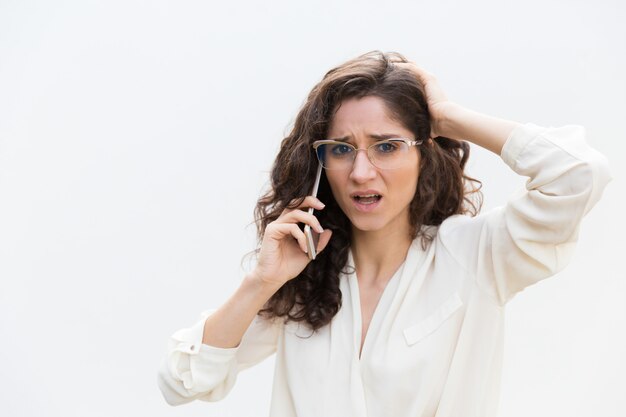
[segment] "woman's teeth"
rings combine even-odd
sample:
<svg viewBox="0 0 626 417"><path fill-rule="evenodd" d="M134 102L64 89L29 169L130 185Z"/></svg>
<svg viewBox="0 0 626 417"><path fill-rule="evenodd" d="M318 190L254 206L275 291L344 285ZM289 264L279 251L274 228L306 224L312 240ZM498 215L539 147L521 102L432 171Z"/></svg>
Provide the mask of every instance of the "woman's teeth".
<svg viewBox="0 0 626 417"><path fill-rule="evenodd" d="M371 204L377 202L382 197L379 195L372 194L370 195L366 195L356 196L354 197L359 203L364 204Z"/></svg>

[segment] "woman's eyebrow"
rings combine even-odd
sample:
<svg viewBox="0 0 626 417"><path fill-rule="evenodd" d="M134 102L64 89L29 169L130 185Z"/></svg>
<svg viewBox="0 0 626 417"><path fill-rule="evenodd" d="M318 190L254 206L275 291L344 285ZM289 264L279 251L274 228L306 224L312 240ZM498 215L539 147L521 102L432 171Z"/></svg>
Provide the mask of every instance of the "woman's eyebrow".
<svg viewBox="0 0 626 417"><path fill-rule="evenodd" d="M404 136L402 135L390 133L384 133L386 134L382 134L378 135L374 134L368 135L371 137L378 140L383 140L393 138L399 138Z"/></svg>
<svg viewBox="0 0 626 417"><path fill-rule="evenodd" d="M383 134L369 134L368 136L373 139L378 140L384 140L392 138L399 138L403 137L402 135L390 133L385 133ZM336 138L331 138L331 140L340 141L340 142L344 142L348 141L351 137L352 136L344 136L346 137Z"/></svg>

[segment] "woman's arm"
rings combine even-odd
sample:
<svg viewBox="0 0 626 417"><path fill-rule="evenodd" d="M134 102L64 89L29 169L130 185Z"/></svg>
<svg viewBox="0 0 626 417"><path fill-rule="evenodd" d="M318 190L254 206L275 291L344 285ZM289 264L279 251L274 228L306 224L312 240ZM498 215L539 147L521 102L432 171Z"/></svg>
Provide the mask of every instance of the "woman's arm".
<svg viewBox="0 0 626 417"><path fill-rule="evenodd" d="M247 330L236 348L219 348L201 343L205 321L215 310L202 311L200 320L190 327L178 330L169 338L166 355L162 359L157 375L157 383L166 402L171 405L178 405L187 403L197 399L205 401L218 401L225 397L234 385L239 372L260 362L276 351L280 329L278 325L257 316Z"/></svg>
<svg viewBox="0 0 626 417"><path fill-rule="evenodd" d="M167 354L161 363L157 376L158 385L167 403L174 405L184 404L196 399L207 401L216 401L225 397L234 385L238 372L256 364L275 352L280 329L278 325L257 315L258 311L275 290L249 275L229 300L218 309L204 311L198 321L190 327L181 329L174 333L168 341Z"/></svg>
<svg viewBox="0 0 626 417"><path fill-rule="evenodd" d="M438 115L436 121L438 132L437 136L442 136L453 139L469 141L500 155L505 142L515 128L521 126L521 123L505 120L476 112L465 108L455 103L447 102Z"/></svg>
<svg viewBox="0 0 626 417"><path fill-rule="evenodd" d="M267 284L249 274L232 296L205 321L202 342L203 344L220 348L234 348L238 346L244 334L261 308L279 288L275 285Z"/></svg>
<svg viewBox="0 0 626 417"><path fill-rule="evenodd" d="M497 154L517 174L528 177L524 188L510 197L506 205L474 217L463 215L451 216L440 225L438 237L441 244L474 278L479 287L487 292L497 304L504 305L517 293L529 286L562 270L572 258L583 218L599 200L605 187L612 179L607 158L587 144L585 129L579 126L566 126L558 128L546 128L529 123L521 124L481 114L464 108L448 100L433 75L410 63L400 65L413 72L423 84L431 118L431 137L441 136L459 140L468 140Z"/></svg>
<svg viewBox="0 0 626 417"><path fill-rule="evenodd" d="M438 238L443 247L473 276L479 288L485 290L499 305L503 305L525 288L562 270L573 257L583 218L600 199L604 189L612 177L606 157L588 145L584 127L571 125L555 128L547 128L528 123L513 130L502 149L501 158L517 174L528 177L524 188L514 193L505 205L473 217L462 215L455 215L448 218L440 225Z"/></svg>
<svg viewBox="0 0 626 417"><path fill-rule="evenodd" d="M160 366L157 382L167 402L172 405L184 404L196 399L214 401L224 398L233 386L238 372L259 362L276 351L282 320L272 320L261 317L257 313L277 290L287 281L297 276L310 261L305 253L306 247L305 236L296 223L301 222L307 223L321 233L317 252L324 250L332 234L330 230L323 231L316 217L303 210L311 206L321 210L325 206L317 199L308 195L297 208L284 210L280 217L266 227L256 266L236 291L219 309L203 312L199 321L191 327L179 330L170 337L166 356Z"/></svg>

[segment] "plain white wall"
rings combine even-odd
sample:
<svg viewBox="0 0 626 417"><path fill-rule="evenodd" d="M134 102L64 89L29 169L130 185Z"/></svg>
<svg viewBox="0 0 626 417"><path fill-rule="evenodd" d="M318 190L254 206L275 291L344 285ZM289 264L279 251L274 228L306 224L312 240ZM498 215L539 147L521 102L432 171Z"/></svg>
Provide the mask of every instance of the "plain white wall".
<svg viewBox="0 0 626 417"><path fill-rule="evenodd" d="M174 408L165 403L156 385L156 372L171 332L194 323L202 310L220 305L238 285L243 274L241 258L255 246L252 212L280 143L307 94L328 69L369 50L398 51L437 75L448 97L475 110L510 119L546 125L580 124L587 127L589 143L609 157L615 179L582 225L576 256L565 271L522 292L509 305L500 416L622 416L625 410L626 288L623 264L626 84L624 5L621 1L388 1L301 2L101 1L1 1L0 15L0 414L4 416L233 416L268 415L273 358L241 374L230 396L216 404L198 402ZM484 181L485 210L501 204L527 180L514 174L497 156L474 146L468 172Z"/></svg>

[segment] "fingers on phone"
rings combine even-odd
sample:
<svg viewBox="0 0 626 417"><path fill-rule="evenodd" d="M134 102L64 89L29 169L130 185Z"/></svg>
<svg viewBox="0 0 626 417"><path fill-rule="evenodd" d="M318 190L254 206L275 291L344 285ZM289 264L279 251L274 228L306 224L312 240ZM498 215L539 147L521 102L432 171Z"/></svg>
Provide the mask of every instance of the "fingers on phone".
<svg viewBox="0 0 626 417"><path fill-rule="evenodd" d="M314 215L301 210L295 210L291 212L284 215L282 222L290 223L294 222L298 222L307 224L314 230L319 233L322 233L324 230L319 221Z"/></svg>
<svg viewBox="0 0 626 417"><path fill-rule="evenodd" d="M318 197L308 196L310 197L306 197L311 199L311 206L319 210L323 209L325 206L326 205L317 198Z"/></svg>
<svg viewBox="0 0 626 417"><path fill-rule="evenodd" d="M288 234L297 241L299 246L304 253L308 253L307 249L306 238L304 232L299 228L297 224L293 223L278 223L273 226L279 233L281 237L285 238Z"/></svg>
<svg viewBox="0 0 626 417"><path fill-rule="evenodd" d="M287 211L288 212L296 209L313 208L319 210L323 209L326 205L320 201L317 197L311 196L306 196L299 205L297 204L300 199L291 200L287 207L283 212Z"/></svg>
<svg viewBox="0 0 626 417"><path fill-rule="evenodd" d="M292 236L297 240L300 247L303 251L303 252L307 253L308 252L307 248L306 237L305 235L296 224L292 224L289 226L289 230Z"/></svg>

